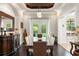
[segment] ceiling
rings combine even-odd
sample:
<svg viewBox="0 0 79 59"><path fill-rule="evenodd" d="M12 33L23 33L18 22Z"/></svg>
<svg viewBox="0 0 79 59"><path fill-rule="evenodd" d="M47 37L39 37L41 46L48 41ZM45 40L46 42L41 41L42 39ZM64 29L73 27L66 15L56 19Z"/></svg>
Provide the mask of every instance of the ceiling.
<svg viewBox="0 0 79 59"><path fill-rule="evenodd" d="M11 6L12 6L12 7L15 12L15 15L17 11L19 15L21 13L22 16L28 16L35 17L37 12L41 12L43 17L52 16L53 15L57 15L57 12L59 14L60 12L60 16L71 12L75 10L76 4L74 3L55 3L53 7L46 9L31 9L27 7L26 6L24 3L10 3L12 4L8 4Z"/></svg>

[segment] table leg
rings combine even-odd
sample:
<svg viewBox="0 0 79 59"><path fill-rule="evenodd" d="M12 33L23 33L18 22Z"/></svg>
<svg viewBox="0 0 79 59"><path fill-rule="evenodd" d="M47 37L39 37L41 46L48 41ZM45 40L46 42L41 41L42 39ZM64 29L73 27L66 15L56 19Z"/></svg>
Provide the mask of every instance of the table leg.
<svg viewBox="0 0 79 59"><path fill-rule="evenodd" d="M52 57L53 55L53 48L50 48L50 52L51 51L50 53Z"/></svg>

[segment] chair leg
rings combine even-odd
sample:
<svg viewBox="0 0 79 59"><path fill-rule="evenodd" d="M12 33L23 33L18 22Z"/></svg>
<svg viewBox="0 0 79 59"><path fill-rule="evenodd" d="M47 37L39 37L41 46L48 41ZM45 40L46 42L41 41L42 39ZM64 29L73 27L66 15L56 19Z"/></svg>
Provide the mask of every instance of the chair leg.
<svg viewBox="0 0 79 59"><path fill-rule="evenodd" d="M52 51L50 53L52 57L53 55L53 49L49 49Z"/></svg>

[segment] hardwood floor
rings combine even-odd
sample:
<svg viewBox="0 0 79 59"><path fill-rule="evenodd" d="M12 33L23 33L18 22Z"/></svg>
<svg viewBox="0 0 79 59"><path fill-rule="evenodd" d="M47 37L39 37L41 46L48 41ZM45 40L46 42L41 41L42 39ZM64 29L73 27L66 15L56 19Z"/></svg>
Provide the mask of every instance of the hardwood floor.
<svg viewBox="0 0 79 59"><path fill-rule="evenodd" d="M58 45L54 45L53 57L54 56L72 56L69 51L65 50L62 46Z"/></svg>
<svg viewBox="0 0 79 59"><path fill-rule="evenodd" d="M57 44L58 45L54 45L54 48L52 54L53 52L53 56L72 56L70 53L61 46ZM33 56L33 54L26 51L26 46L23 44L16 52L10 55L11 56Z"/></svg>

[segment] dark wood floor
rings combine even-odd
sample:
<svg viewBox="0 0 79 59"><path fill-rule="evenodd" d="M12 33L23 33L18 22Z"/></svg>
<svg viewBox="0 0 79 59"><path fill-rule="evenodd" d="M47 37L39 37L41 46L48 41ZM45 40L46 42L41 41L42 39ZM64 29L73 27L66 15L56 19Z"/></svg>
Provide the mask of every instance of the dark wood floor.
<svg viewBox="0 0 79 59"><path fill-rule="evenodd" d="M54 45L54 49L53 54L55 56L72 56L69 51L65 50L62 46L58 44L59 45Z"/></svg>
<svg viewBox="0 0 79 59"><path fill-rule="evenodd" d="M57 44L58 45L54 45L54 49L52 53L53 53L53 56L72 56L70 53L61 46ZM32 56L32 53L28 54L30 53L26 52L26 46L23 44L16 52L10 55L11 56Z"/></svg>

